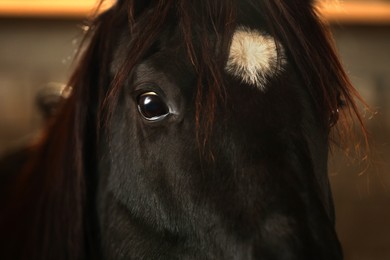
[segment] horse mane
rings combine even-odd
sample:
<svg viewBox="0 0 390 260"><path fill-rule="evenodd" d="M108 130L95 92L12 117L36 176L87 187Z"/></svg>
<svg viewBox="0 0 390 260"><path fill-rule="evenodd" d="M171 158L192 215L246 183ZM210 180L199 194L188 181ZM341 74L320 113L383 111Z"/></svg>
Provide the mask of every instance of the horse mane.
<svg viewBox="0 0 390 260"><path fill-rule="evenodd" d="M319 119L322 119L322 123L324 128L329 130L331 141L338 145L346 145L345 140L352 141L357 141L356 136L353 135L353 129L352 125L357 121L367 150L369 149L367 132L357 104L358 101L363 107L368 108L368 106L354 87L343 67L338 56L333 38L329 28L318 14L318 10L313 5L302 4L286 4L285 1L265 1L266 9L274 14L266 16L272 29L288 51L311 96L315 102ZM300 13L305 15L295 15Z"/></svg>
<svg viewBox="0 0 390 260"><path fill-rule="evenodd" d="M13 176L3 198L0 219L0 223L3 236L0 253L6 259L83 259L87 258L98 259L99 254L96 245L92 251L91 247L95 244L98 236L95 232L95 217L93 205L95 173L94 168L97 134L98 110L97 103L103 94L104 84L107 84L106 73L108 69L109 57L107 46L111 39L106 38L114 20L112 10L98 16L90 26L94 29L85 37L89 47L83 53L78 65L70 79L69 84L72 88L72 93L67 101L62 106L57 117L48 123L40 141L29 148L30 158L19 174Z"/></svg>
<svg viewBox="0 0 390 260"><path fill-rule="evenodd" d="M230 40L235 28L239 1L231 0L208 1L174 0L119 0L112 8L97 16L92 22L85 41L86 48L69 82L73 89L71 96L62 107L57 118L48 124L40 143L32 147L31 158L20 174L14 176L7 190L0 216L0 225L4 240L0 254L5 254L5 259L72 259L99 258L96 212L94 204L96 181L96 153L100 130L108 120L127 76L157 40L165 26L172 17L176 18L188 59L199 77L195 102L197 126L201 145L206 144L211 132L217 105L224 100L224 68L228 55ZM244 2L258 14L262 15L272 36L282 43L315 103L318 116L325 128L330 130L330 121L336 121L335 112L339 107L340 99L344 100L347 108L343 114L345 118L356 117L363 126L355 100L358 96L342 67L336 54L330 35L306 1L267 0L263 1L248 0ZM123 24L128 24L129 32L134 36L126 60L111 82L108 75L112 49L117 39L108 35L115 35L115 28L122 28ZM210 38L210 34L214 36L215 42Z"/></svg>

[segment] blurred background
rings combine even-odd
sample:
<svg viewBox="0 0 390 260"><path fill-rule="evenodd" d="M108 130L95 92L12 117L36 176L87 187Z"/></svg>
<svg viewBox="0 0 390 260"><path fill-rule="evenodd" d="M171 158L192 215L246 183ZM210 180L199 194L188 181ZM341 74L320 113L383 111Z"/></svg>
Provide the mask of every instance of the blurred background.
<svg viewBox="0 0 390 260"><path fill-rule="evenodd" d="M319 1L319 9L322 15L329 23L334 34L337 47L343 62L355 86L373 109L378 112L374 115L368 112L365 118L371 137L373 154L370 158L370 163L349 160L336 150L331 154L330 174L337 212L337 230L344 248L346 260L390 260L390 254L390 33L390 0L355 0L335 1ZM74 54L83 34L84 22L95 6L95 0L77 1L73 0L59 1L37 0L0 0L0 155L21 146L32 139L42 124L43 116L38 112L37 99L48 86L58 86L66 81L71 71Z"/></svg>

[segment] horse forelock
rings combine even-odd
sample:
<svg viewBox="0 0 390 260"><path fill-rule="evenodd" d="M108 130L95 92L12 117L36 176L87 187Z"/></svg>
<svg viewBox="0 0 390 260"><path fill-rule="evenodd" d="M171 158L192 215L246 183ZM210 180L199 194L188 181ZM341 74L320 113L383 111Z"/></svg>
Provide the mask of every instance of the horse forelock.
<svg viewBox="0 0 390 260"><path fill-rule="evenodd" d="M187 58L192 65L198 79L196 104L196 120L201 144L205 144L213 129L214 112L218 104L223 104L226 81L226 72L247 84L257 87L262 91L266 90L267 80L278 75L283 69L283 64L289 59L296 68L315 104L318 116L326 128L336 119L340 98L345 101L351 112L342 113L346 119L354 115L361 121L354 98L359 97L350 82L340 63L327 28L321 23L312 7L311 1L303 2L298 4L286 1L237 1L233 0L225 1L180 1L168 0L164 1L149 1L144 5L136 4L140 1L130 1L131 5L127 10L130 32L136 36L130 47L126 62L118 72L108 96L116 97L126 77L159 38L165 27L174 25L181 35L183 45L187 53ZM127 6L127 1L121 1L117 4L124 10ZM262 24L252 22L261 16ZM113 97L111 104L116 104Z"/></svg>

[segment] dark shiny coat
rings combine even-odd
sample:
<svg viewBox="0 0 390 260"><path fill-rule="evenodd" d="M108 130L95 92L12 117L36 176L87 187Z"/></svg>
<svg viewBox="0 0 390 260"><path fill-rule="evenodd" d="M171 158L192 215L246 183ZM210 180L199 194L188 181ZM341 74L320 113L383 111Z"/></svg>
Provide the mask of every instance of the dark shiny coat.
<svg viewBox="0 0 390 260"><path fill-rule="evenodd" d="M334 260L342 259L342 252L335 230L333 206L327 173L327 159L330 129L336 122L340 99L353 113L357 110L353 98L355 93L336 56L329 35L313 10L311 0L281 0L151 1L122 0L96 18L87 36L87 47L70 81L73 91L56 118L48 125L45 136L40 144L33 147L32 155L20 173L7 178L0 223L4 231L0 258L11 259L254 259ZM234 29L243 25L260 31L275 38L286 53L286 63L282 72L267 80L266 91L261 91L230 76L224 70ZM149 121L140 115L139 104L140 94L154 92L174 112L161 120Z"/></svg>

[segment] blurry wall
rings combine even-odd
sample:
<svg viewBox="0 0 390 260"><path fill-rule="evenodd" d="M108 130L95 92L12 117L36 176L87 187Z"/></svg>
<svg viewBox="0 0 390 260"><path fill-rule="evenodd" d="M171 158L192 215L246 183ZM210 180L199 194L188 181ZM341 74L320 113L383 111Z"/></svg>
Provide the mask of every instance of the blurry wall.
<svg viewBox="0 0 390 260"><path fill-rule="evenodd" d="M354 161L348 160L335 150L331 161L330 178L336 203L337 227L345 252L345 260L385 260L390 259L390 26L380 25L372 26L356 25L340 25L333 28L337 46L345 66L355 86L376 114L366 113L365 120L368 128L371 145L371 153L368 160L360 161Z"/></svg>
<svg viewBox="0 0 390 260"><path fill-rule="evenodd" d="M48 19L11 19L2 18L0 21L0 155L6 148L14 146L21 142L25 139L39 127L41 119L36 107L35 100L38 91L49 82L65 82L70 72L71 60L74 54L76 48L77 42L81 35L81 21Z"/></svg>
<svg viewBox="0 0 390 260"><path fill-rule="evenodd" d="M377 26L341 25L333 28L342 59L356 86L371 106L379 112L373 119L366 118L370 132L375 144L375 155L372 160L374 165L367 167L363 164L342 160L336 150L332 158L330 174L335 198L337 214L337 228L345 250L346 260L383 260L390 259L390 187L389 167L390 149L390 103L390 26ZM41 121L34 102L37 91L48 82L65 82L69 74L71 65L70 59L73 55L75 48L74 42L81 37L80 20L32 19L10 19L2 18L0 22L0 153L9 147L22 144L30 134L38 129ZM365 172L360 174L366 168Z"/></svg>

